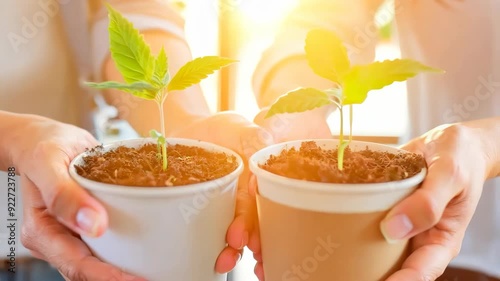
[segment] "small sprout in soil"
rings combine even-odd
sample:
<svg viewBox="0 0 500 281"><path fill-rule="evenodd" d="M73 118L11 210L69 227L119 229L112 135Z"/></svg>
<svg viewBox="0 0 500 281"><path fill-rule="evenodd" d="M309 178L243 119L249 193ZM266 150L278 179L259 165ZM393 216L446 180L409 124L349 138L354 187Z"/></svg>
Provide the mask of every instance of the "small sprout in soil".
<svg viewBox="0 0 500 281"><path fill-rule="evenodd" d="M115 89L123 91L143 99L154 101L158 106L160 118L160 125L161 133L153 130L150 135L156 140L160 150L163 171L167 169L167 144L166 140L163 105L170 92L183 90L200 82L214 72L237 61L231 59L215 56L209 56L197 58L187 63L171 78L168 68L168 59L163 47L156 57L151 54L150 46L145 42L144 38L134 26L124 16L107 4L109 19L109 30L111 56L117 68L123 77L125 83L110 81L98 83L86 82L87 86L99 89Z"/></svg>
<svg viewBox="0 0 500 281"><path fill-rule="evenodd" d="M280 97L271 107L265 117L268 118L277 114L302 112L332 104L338 108L340 115L340 130L338 150L338 169L343 170L344 151L352 140L353 104L362 104L371 90L381 89L398 81L404 81L424 72L437 73L443 73L444 71L430 67L413 60L405 59L386 60L365 65L352 65L347 54L347 50L342 41L335 33L321 29L314 29L309 32L305 41L305 52L309 65L316 74L333 82L335 87L323 90L312 88L299 88L291 91ZM345 105L349 105L350 113L349 117L350 131L348 140L344 140L343 126L344 122L343 110Z"/></svg>

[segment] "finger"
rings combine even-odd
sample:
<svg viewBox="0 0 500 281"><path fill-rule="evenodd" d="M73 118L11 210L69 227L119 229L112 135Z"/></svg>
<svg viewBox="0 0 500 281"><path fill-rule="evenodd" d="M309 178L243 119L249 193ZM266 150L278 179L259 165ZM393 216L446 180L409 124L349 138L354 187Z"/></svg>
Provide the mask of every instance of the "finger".
<svg viewBox="0 0 500 281"><path fill-rule="evenodd" d="M46 260L46 257L41 253L37 251L33 250L29 250L32 257L37 258L35 259Z"/></svg>
<svg viewBox="0 0 500 281"><path fill-rule="evenodd" d="M250 238L247 245L250 250L255 254L259 254L261 253L260 234L260 230L258 222L256 222L254 226L253 230L251 233Z"/></svg>
<svg viewBox="0 0 500 281"><path fill-rule="evenodd" d="M265 280L264 275L264 271L262 262L257 262L255 266L254 271L255 274L259 280L259 281L263 281Z"/></svg>
<svg viewBox="0 0 500 281"><path fill-rule="evenodd" d="M399 149L405 150L411 152L423 154L424 147L422 145L422 140L421 142L420 138L416 138L414 139L413 139L407 143L399 147Z"/></svg>
<svg viewBox="0 0 500 281"><path fill-rule="evenodd" d="M235 249L241 249L248 244L249 237L254 228L257 219L255 198L249 195L249 190L250 172L247 164L245 170L241 176L240 176L235 215L235 219L229 227L227 232L226 239L229 246ZM248 126L240 138L241 147L240 151L244 151L243 156L248 157L258 150L272 142L272 138L270 134L256 126Z"/></svg>
<svg viewBox="0 0 500 281"><path fill-rule="evenodd" d="M253 198L255 198L257 193L257 181L256 176L252 174L250 177L249 183L248 190L249 195Z"/></svg>
<svg viewBox="0 0 500 281"><path fill-rule="evenodd" d="M243 249L248 243L250 235L254 228L256 220L256 210L255 201L250 198L246 189L240 187L238 190L236 211L235 214L235 218L229 227L226 236L226 240L229 246L235 249Z"/></svg>
<svg viewBox="0 0 500 281"><path fill-rule="evenodd" d="M262 254L260 253L253 253L253 256L257 263L258 262L262 262Z"/></svg>
<svg viewBox="0 0 500 281"><path fill-rule="evenodd" d="M50 213L72 230L82 235L93 236L100 236L106 230L108 223L108 219L106 211L102 205L74 181L70 176L68 172L70 157L67 153L51 144L42 144L37 148L34 156L40 169L37 173L34 169L30 171L25 171L25 174L29 181L35 184L28 185L40 191L43 201L34 202L36 207L42 207L46 206Z"/></svg>
<svg viewBox="0 0 500 281"><path fill-rule="evenodd" d="M230 247L226 247L220 254L216 262L215 268L216 272L221 273L221 274L226 273L232 270L241 259L243 254L243 250L237 250L233 248Z"/></svg>
<svg viewBox="0 0 500 281"><path fill-rule="evenodd" d="M451 161L445 160L450 158L444 157L434 161L429 165L428 174L423 182L422 186L392 209L381 223L381 231L388 242L392 242L410 238L417 234L429 229L439 221L447 205L461 190L461 180L456 177L459 172L456 164Z"/></svg>
<svg viewBox="0 0 500 281"><path fill-rule="evenodd" d="M386 281L412 281L435 280L442 275L445 269L453 258L454 256L450 248L443 245L435 244L431 244L419 248L410 255L403 265L401 270L398 271L389 277Z"/></svg>
<svg viewBox="0 0 500 281"><path fill-rule="evenodd" d="M33 184L28 181L22 185L23 192L29 196L23 197L24 201L24 220L21 237L23 243L27 248L36 253L43 253L43 259L47 261L61 272L68 280L75 281L84 281L88 280L99 281L107 281L111 280L122 281L145 281L145 279L133 276L122 271L110 265L104 263L93 257L86 245L67 228L58 222L42 208L34 208L32 203L36 200L37 194L29 191L34 190L34 186L25 186Z"/></svg>

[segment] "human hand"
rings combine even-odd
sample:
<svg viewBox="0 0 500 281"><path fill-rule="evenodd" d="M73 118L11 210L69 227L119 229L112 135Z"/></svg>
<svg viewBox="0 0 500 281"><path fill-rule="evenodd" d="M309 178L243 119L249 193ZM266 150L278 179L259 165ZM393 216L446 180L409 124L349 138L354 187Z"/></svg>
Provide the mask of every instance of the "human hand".
<svg viewBox="0 0 500 281"><path fill-rule="evenodd" d="M86 149L96 146L98 142L87 132L79 128L41 117L33 116L22 116L17 130L13 132L15 143L12 155L13 162L20 172L24 211L24 219L21 238L23 245L30 250L34 257L45 260L58 269L66 280L75 281L91 280L96 281L138 281L144 279L131 276L112 266L102 262L92 255L90 251L81 239L79 235L97 236L102 235L107 227L108 222L107 213L102 205L72 180L68 172L68 167L71 160Z"/></svg>
<svg viewBox="0 0 500 281"><path fill-rule="evenodd" d="M483 129L475 123L465 124L444 125L436 128L406 144L403 148L410 151L423 154L428 166L428 173L420 188L392 209L381 224L382 231L388 240L396 240L412 238L411 243L412 253L406 260L401 269L389 277L386 281L429 281L436 280L444 271L453 258L459 253L466 229L474 213L480 198L484 182L488 177L492 177L493 164L491 159L495 159L494 150L485 134Z"/></svg>
<svg viewBox="0 0 500 281"><path fill-rule="evenodd" d="M326 120L333 110L333 106L325 106L325 107L299 113L287 114L281 114L265 119L268 109L261 110L254 120L254 122L271 133L275 142L277 143L294 140L305 139L324 139L331 138L332 134Z"/></svg>
<svg viewBox="0 0 500 281"><path fill-rule="evenodd" d="M226 273L233 269L241 258L243 249L246 246L255 253L260 251L259 235L255 197L249 193L249 180L250 174L247 163L249 157L259 150L273 143L273 138L267 131L263 129L239 115L231 112L222 112L206 118L201 119L186 127L181 131L174 132L170 137L181 137L197 139L217 144L230 149L236 152L242 157L245 164L245 169L239 180L235 217L228 229L226 236L226 241L228 245L221 253L218 258L215 267L216 271L220 273Z"/></svg>

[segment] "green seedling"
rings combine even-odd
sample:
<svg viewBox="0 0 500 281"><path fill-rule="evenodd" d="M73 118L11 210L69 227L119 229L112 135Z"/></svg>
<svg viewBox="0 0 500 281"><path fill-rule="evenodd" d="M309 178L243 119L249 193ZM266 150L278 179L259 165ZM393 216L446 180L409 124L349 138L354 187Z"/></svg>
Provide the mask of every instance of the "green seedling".
<svg viewBox="0 0 500 281"><path fill-rule="evenodd" d="M333 82L335 87L323 90L312 88L298 88L283 95L271 106L266 116L268 118L277 114L302 112L333 104L338 108L340 115L340 130L338 150L338 169L343 170L344 151L352 140L353 104L362 104L371 90L381 89L398 81L404 81L424 72L437 73L444 73L439 69L433 68L416 61L408 59L401 59L389 60L363 65L351 65L346 48L341 39L335 33L321 29L314 29L308 33L305 43L305 51L308 62L314 73ZM350 126L349 140L344 140L343 126L344 122L343 110L348 104L350 108L349 122Z"/></svg>
<svg viewBox="0 0 500 281"><path fill-rule="evenodd" d="M165 134L165 127L163 105L169 93L185 89L200 82L214 72L237 61L231 59L215 56L209 56L197 58L187 63L171 78L168 68L168 58L163 47L156 57L151 54L150 46L146 42L135 26L108 4L109 24L110 50L112 58L117 68L123 77L125 83L110 81L98 83L89 82L85 84L90 87L100 89L117 89L143 99L154 101L158 106L159 112L161 133L155 130L150 131L150 136L157 140L163 170L167 170L167 144Z"/></svg>

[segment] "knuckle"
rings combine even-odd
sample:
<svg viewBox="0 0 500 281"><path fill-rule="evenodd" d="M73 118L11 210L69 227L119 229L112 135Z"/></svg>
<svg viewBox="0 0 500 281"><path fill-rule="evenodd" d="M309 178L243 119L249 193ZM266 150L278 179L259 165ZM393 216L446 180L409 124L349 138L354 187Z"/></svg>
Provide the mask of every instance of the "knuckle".
<svg viewBox="0 0 500 281"><path fill-rule="evenodd" d="M469 175L457 161L452 155L444 155L439 159L440 165L439 169L441 173L449 178L450 182L452 182L454 187L459 188L469 181Z"/></svg>
<svg viewBox="0 0 500 281"><path fill-rule="evenodd" d="M425 218L427 224L432 225L434 225L439 222L441 214L441 210L440 205L436 198L431 194L428 192L423 192L422 195L421 205L422 209L422 217Z"/></svg>
<svg viewBox="0 0 500 281"><path fill-rule="evenodd" d="M33 156L36 158L43 157L50 154L50 153L54 148L56 145L55 143L49 140L46 140L38 142L34 148L33 152Z"/></svg>
<svg viewBox="0 0 500 281"><path fill-rule="evenodd" d="M451 259L452 259L456 258L459 254L461 250L462 246L462 239L456 239L456 243L452 243L455 244L450 247L450 251Z"/></svg>
<svg viewBox="0 0 500 281"><path fill-rule="evenodd" d="M454 124L451 124L447 126L443 129L443 135L448 138L450 138L455 140L459 140L466 136L468 129L467 127L462 124L458 123Z"/></svg>
<svg viewBox="0 0 500 281"><path fill-rule="evenodd" d="M78 268L72 264L66 262L66 263L61 264L58 268L59 271L71 281L90 281L87 277L82 271L78 270Z"/></svg>
<svg viewBox="0 0 500 281"><path fill-rule="evenodd" d="M48 210L52 215L57 215L58 208L59 203L58 203L63 196L64 189L65 189L64 185L57 183L53 188L53 190L50 195L44 196L45 200L45 203Z"/></svg>
<svg viewBox="0 0 500 281"><path fill-rule="evenodd" d="M440 267L434 266L436 267L431 268L428 272L422 275L421 274L420 281L434 281L440 276L443 274L445 269Z"/></svg>
<svg viewBox="0 0 500 281"><path fill-rule="evenodd" d="M461 166L455 158L451 157L443 157L441 161L442 161L441 173L442 173L448 176L455 184L454 186L458 188L468 181L468 179Z"/></svg>
<svg viewBox="0 0 500 281"><path fill-rule="evenodd" d="M33 228L28 224L24 223L21 228L21 232L20 239L23 246L30 250L35 250L34 247L32 232Z"/></svg>

